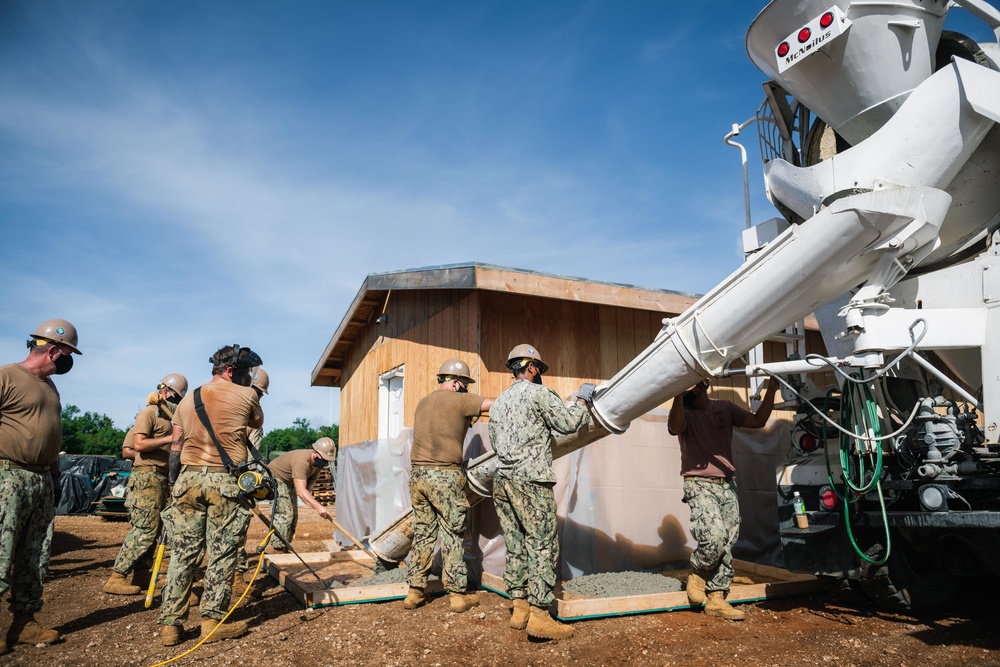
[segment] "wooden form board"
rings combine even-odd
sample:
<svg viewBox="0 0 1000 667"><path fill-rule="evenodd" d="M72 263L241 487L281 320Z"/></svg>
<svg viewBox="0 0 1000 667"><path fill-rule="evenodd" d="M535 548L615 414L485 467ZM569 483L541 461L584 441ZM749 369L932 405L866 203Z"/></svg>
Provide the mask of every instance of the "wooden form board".
<svg viewBox="0 0 1000 667"><path fill-rule="evenodd" d="M301 561L295 554L270 554L265 557L266 572L308 608L312 608L402 599L407 595L408 587L406 582L368 586L349 586L353 582L370 576L375 562L362 551L338 551L334 552L300 553ZM346 586L340 588L328 589L303 565L302 560L321 578L326 582L334 580ZM439 580L433 579L427 582L426 593L437 594L443 590Z"/></svg>
<svg viewBox="0 0 1000 667"><path fill-rule="evenodd" d="M555 591L555 616L561 620L569 621L595 618L690 609L690 605L685 591L606 598L592 598L574 594L563 589L562 582L558 582ZM740 561L733 561L736 575L726 600L731 603L743 603L810 593L820 589L820 581L814 576L793 574L783 569ZM484 571L482 578L482 588L507 596L502 577ZM660 573L664 576L675 578L684 583L690 570L674 570Z"/></svg>

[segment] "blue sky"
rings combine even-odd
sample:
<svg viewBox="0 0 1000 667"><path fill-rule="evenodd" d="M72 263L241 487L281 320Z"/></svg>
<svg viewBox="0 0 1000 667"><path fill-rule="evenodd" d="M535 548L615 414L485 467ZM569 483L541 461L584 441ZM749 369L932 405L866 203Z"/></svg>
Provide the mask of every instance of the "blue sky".
<svg viewBox="0 0 1000 667"><path fill-rule="evenodd" d="M84 355L70 374L56 379L65 404L107 414L125 428L159 379L169 372L185 373L194 386L210 379L209 355L234 341L257 350L271 376L272 394L264 399L266 429L284 427L300 416L317 426L339 420L336 392L308 386L311 371L367 273L472 261L690 292L705 292L739 265L744 218L739 153L721 142L731 126L755 114L764 78L745 57L745 30L763 4L741 0L707 3L643 2L270 2L8 0L0 4L0 342L3 363L22 360L26 335L51 316L76 323ZM755 222L776 215L762 195L759 164L751 162ZM743 138L754 159L756 134Z"/></svg>

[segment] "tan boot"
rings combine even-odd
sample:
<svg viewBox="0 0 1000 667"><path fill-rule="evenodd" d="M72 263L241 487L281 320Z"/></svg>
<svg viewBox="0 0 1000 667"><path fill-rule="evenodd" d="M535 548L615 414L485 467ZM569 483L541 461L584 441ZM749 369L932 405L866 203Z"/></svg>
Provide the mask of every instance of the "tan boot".
<svg viewBox="0 0 1000 667"><path fill-rule="evenodd" d="M450 611L457 613L462 613L480 604L478 595L474 593L464 593L450 592Z"/></svg>
<svg viewBox="0 0 1000 667"><path fill-rule="evenodd" d="M410 610L415 609L427 602L427 599L424 593L424 589L416 587L410 586L406 597L403 602L404 609Z"/></svg>
<svg viewBox="0 0 1000 667"><path fill-rule="evenodd" d="M707 615L723 618L727 620L738 621L744 620L745 616L744 612L731 606L725 599L724 595L725 591L712 591L707 593L707 601L704 610Z"/></svg>
<svg viewBox="0 0 1000 667"><path fill-rule="evenodd" d="M0 640L0 655L6 654L9 650L8 646L6 642L2 640Z"/></svg>
<svg viewBox="0 0 1000 667"><path fill-rule="evenodd" d="M530 614L530 605L526 599L516 598L513 601L513 606L512 613L509 624L509 627L516 630L521 630L525 629L528 623Z"/></svg>
<svg viewBox="0 0 1000 667"><path fill-rule="evenodd" d="M703 605L706 600L705 586L706 582L702 572L693 569L687 580L686 587L686 591L689 602L692 606Z"/></svg>
<svg viewBox="0 0 1000 667"><path fill-rule="evenodd" d="M548 610L532 605L530 608L530 615L527 624L527 634L531 637L547 639L563 639L571 637L574 632L573 628L568 625L558 622L549 614Z"/></svg>
<svg viewBox="0 0 1000 667"><path fill-rule="evenodd" d="M14 615L13 621L6 637L6 642L9 646L16 644L50 644L58 640L60 636L56 630L42 628L35 620L33 613L19 613Z"/></svg>
<svg viewBox="0 0 1000 667"><path fill-rule="evenodd" d="M203 618L201 628L201 636L205 637L211 633L211 637L204 642L209 643L242 636L249 630L246 622L242 621L230 622L219 627L219 621L208 618Z"/></svg>
<svg viewBox="0 0 1000 667"><path fill-rule="evenodd" d="M126 576L117 572L113 571L109 579L103 588L103 592L107 594L120 595L136 595L141 593L140 587L135 585L130 584Z"/></svg>
<svg viewBox="0 0 1000 667"><path fill-rule="evenodd" d="M163 646L173 646L183 642L184 630L183 626L175 626L165 625L161 631L161 642Z"/></svg>

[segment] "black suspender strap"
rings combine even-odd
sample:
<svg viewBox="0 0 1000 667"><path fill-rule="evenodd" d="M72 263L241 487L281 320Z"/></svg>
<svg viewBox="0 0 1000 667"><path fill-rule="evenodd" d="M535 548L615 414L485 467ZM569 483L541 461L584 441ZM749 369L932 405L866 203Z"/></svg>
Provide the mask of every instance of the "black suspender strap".
<svg viewBox="0 0 1000 667"><path fill-rule="evenodd" d="M199 387L195 389L193 398L195 410L201 422L206 429L217 449L219 455L224 467L231 473L235 474L235 468L230 457L221 445L214 431L202 400Z"/></svg>

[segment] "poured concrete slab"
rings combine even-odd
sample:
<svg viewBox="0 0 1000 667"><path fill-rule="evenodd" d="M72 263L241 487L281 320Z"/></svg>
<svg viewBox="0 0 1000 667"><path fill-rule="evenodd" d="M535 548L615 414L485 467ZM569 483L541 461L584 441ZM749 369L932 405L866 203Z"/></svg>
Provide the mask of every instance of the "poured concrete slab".
<svg viewBox="0 0 1000 667"><path fill-rule="evenodd" d="M636 614L672 611L691 608L685 591L615 597L587 597L564 590L563 582L558 582L555 589L555 602L552 610L558 619L568 621ZM743 603L810 593L820 589L820 582L816 577L791 573L783 569L740 561L733 561L736 575L726 600L732 604ZM507 597L502 577L484 571L482 578L482 587ZM659 573L663 576L676 578L683 584L691 570L673 570Z"/></svg>
<svg viewBox="0 0 1000 667"><path fill-rule="evenodd" d="M295 554L270 554L265 557L266 572L308 608L386 601L405 598L408 588L407 582L359 586L353 586L355 582L373 576L374 561L362 551L340 551L334 552L300 553L301 560ZM442 593L443 589L439 580L432 579L427 582L426 592L432 595Z"/></svg>

